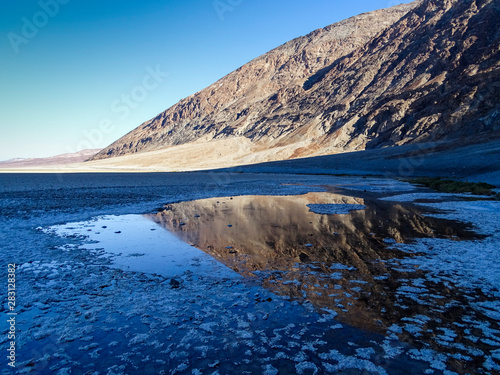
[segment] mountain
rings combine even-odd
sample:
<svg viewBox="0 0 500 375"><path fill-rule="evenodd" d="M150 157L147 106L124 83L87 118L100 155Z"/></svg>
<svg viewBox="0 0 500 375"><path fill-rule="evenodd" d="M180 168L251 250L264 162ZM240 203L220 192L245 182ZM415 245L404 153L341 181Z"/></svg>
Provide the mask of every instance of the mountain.
<svg viewBox="0 0 500 375"><path fill-rule="evenodd" d="M86 149L88 150L83 150L76 153L71 153L63 154L51 157L43 158L18 158L0 162L0 169L34 168L43 167L47 167L70 164L76 163L80 163L88 159L100 151L102 149Z"/></svg>
<svg viewBox="0 0 500 375"><path fill-rule="evenodd" d="M495 135L500 132L499 77L500 32L497 26L500 19L499 3L492 0L423 0L357 16L293 40L248 63L207 88L183 100L151 120L144 123L94 156L92 160L128 155L131 163L141 164L162 163L185 166L214 167L245 164L424 142L474 138Z"/></svg>

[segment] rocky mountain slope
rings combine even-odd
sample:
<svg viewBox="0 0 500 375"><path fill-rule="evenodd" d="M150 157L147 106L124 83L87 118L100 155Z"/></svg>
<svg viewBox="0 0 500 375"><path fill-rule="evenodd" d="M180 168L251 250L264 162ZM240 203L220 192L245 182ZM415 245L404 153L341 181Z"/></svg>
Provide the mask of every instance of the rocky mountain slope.
<svg viewBox="0 0 500 375"><path fill-rule="evenodd" d="M306 36L291 41L250 62L207 88L185 99L123 137L96 155L93 160L139 153L154 159L182 147L185 156L202 149L200 155L210 166L225 166L398 145L418 142L470 137L486 132L492 134L500 130L498 97L500 93L499 70L500 33L497 26L500 19L500 5L493 0L425 0L361 15L316 31Z"/></svg>

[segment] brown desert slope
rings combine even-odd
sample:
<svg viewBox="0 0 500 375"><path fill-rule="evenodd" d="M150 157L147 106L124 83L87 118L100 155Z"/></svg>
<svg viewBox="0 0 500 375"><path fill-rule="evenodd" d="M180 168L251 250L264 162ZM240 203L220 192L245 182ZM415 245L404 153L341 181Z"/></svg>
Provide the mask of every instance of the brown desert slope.
<svg viewBox="0 0 500 375"><path fill-rule="evenodd" d="M499 100L500 4L493 0L423 0L357 16L293 40L248 63L207 88L183 100L151 120L146 122L94 156L94 160L126 155L126 163L143 166L180 164L182 169L222 167L424 142L459 139L472 139L487 134L492 136L500 130L500 109Z"/></svg>

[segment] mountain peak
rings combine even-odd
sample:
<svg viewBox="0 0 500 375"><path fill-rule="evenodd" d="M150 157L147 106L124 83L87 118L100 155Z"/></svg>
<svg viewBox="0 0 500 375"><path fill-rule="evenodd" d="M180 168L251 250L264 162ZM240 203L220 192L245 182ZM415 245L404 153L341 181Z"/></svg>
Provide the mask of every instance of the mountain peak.
<svg viewBox="0 0 500 375"><path fill-rule="evenodd" d="M214 167L309 156L477 135L483 131L494 132L498 130L498 49L499 37L496 26L500 12L492 0L473 1L451 0L424 0L359 15L292 40L249 62L205 89L183 100L132 131L96 155L96 159L165 150L181 146L201 150L209 149L208 143L226 140L241 145L235 157L213 149L214 153L205 155Z"/></svg>

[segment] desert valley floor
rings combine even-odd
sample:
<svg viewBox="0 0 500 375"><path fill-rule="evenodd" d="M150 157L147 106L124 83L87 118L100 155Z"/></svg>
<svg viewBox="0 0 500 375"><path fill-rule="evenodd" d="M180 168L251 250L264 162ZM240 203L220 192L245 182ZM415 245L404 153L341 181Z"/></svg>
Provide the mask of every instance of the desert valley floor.
<svg viewBox="0 0 500 375"><path fill-rule="evenodd" d="M0 174L1 242L5 276L8 264L16 263L16 365L18 373L63 374L126 374L139 373L180 374L499 374L500 368L500 202L481 197L438 193L400 181L380 177L204 172L183 173ZM7 303L2 307L2 348L8 343ZM1 374L11 374L5 354L0 359Z"/></svg>

